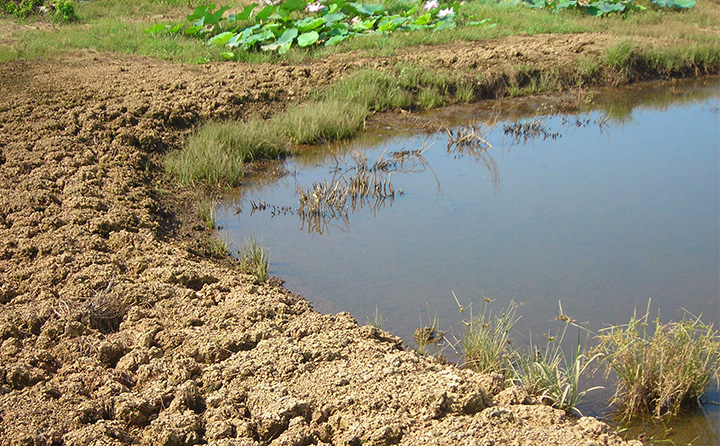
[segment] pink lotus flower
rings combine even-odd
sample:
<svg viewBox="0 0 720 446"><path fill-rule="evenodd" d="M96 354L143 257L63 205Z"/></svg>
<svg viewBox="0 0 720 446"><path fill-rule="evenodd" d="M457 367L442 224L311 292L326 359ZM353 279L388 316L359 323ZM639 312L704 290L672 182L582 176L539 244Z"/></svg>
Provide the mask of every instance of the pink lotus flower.
<svg viewBox="0 0 720 446"><path fill-rule="evenodd" d="M308 3L306 7L307 11L314 13L318 12L324 8L325 7L321 2L317 1L313 3Z"/></svg>
<svg viewBox="0 0 720 446"><path fill-rule="evenodd" d="M439 3L438 0L427 0L425 3L424 8L426 11L430 11L431 10L439 7Z"/></svg>
<svg viewBox="0 0 720 446"><path fill-rule="evenodd" d="M360 17L356 16L350 21L351 25L355 25L363 21L362 20Z"/></svg>
<svg viewBox="0 0 720 446"><path fill-rule="evenodd" d="M454 10L451 6L451 8L447 8L439 11L437 15L439 19L440 18L443 18L454 14Z"/></svg>

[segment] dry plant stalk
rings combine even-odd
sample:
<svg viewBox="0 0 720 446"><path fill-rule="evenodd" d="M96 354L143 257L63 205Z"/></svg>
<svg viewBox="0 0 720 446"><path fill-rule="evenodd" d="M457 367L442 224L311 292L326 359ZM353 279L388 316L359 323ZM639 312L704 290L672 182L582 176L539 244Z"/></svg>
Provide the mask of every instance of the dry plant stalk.
<svg viewBox="0 0 720 446"><path fill-rule="evenodd" d="M505 135L510 135L513 139L513 144L517 144L522 140L523 144L530 140L536 139L542 137L543 140L550 139L554 140L562 136L559 132L551 132L548 127L544 119L538 118L536 117L531 120L519 121L503 125L503 131Z"/></svg>
<svg viewBox="0 0 720 446"><path fill-rule="evenodd" d="M481 123L473 126L463 126L454 130L446 127L444 131L448 134L447 152L453 154L457 157L461 157L465 155L472 157L481 161L490 174L494 189L497 193L500 183L499 171L497 164L488 151L489 149L493 148L492 144L487 141L487 137L491 131L495 128L495 123L489 124Z"/></svg>
<svg viewBox="0 0 720 446"><path fill-rule="evenodd" d="M366 207L371 209L375 212L386 205L389 199L391 205L397 193L402 195L402 191L396 191L392 182L392 174L396 172L409 173L423 171L429 168L423 154L427 147L427 141L420 149L392 152L386 158L386 153L381 154L376 161L370 164L364 154L352 154L352 164L342 169L339 162L335 165L333 179L313 183L307 190L298 185L299 205L297 212L303 222L308 224L308 231L322 233L327 227L328 222L332 220L340 220L346 223L350 212L355 212Z"/></svg>
<svg viewBox="0 0 720 446"><path fill-rule="evenodd" d="M59 300L58 308L54 310L57 316L64 320L75 320L80 322L84 325L97 330L103 333L110 333L117 330L130 305L127 299L123 298L116 292L112 292L113 282L111 281L104 290L97 291L93 297L83 302Z"/></svg>
<svg viewBox="0 0 720 446"><path fill-rule="evenodd" d="M472 155L479 151L483 152L493 147L486 139L487 135L493 130L494 126L490 126L482 123L471 126L462 126L456 129L445 128L444 130L448 135L448 153L468 154Z"/></svg>

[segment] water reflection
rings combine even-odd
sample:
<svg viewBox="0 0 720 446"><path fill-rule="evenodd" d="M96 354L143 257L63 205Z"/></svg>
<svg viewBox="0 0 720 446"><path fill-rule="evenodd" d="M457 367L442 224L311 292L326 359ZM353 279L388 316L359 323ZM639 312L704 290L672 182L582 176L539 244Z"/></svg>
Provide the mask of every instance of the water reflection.
<svg viewBox="0 0 720 446"><path fill-rule="evenodd" d="M452 155L456 160L466 156L481 162L489 174L494 188L495 192L499 191L500 183L500 176L498 166L489 151L494 146L487 141L488 135L494 130L496 123L489 125L485 123L479 123L474 125L461 126L455 129L447 128L445 130L448 138L447 147L447 153Z"/></svg>
<svg viewBox="0 0 720 446"><path fill-rule="evenodd" d="M446 153L456 160L469 158L479 162L487 173L496 193L500 187L500 170L490 150L495 149L501 155L518 145L524 145L534 141L557 140L569 129L597 126L601 133L607 126L608 118L580 118L561 115L559 123L560 130L555 130L546 122L552 115L502 123L502 135L510 137L510 141L500 140L498 149L488 140L499 136L496 131L498 114L491 121L453 127L443 126L441 132L426 137L419 149L393 151L383 151L375 161L370 162L363 151L351 146L339 146L334 150L322 152L312 152L311 158L315 164L328 165L329 178L315 181L308 186L298 183L296 174L291 176L295 181L295 195L297 207L281 203L270 203L261 198L249 199L250 215L266 211L273 218L280 216L297 216L301 230L322 235L332 228L347 231L350 227L350 216L366 210L375 216L380 209L392 206L396 198L404 194L404 190L393 187L393 174L400 175L431 173L437 185L437 191L441 194L441 185L432 167L423 154L436 144L442 132L447 136ZM254 187L246 187L243 195L234 195L236 215L242 211L242 204L248 194L262 192L268 184L261 182L252 183ZM285 177L289 173L281 168L275 168L268 177ZM330 156L334 164L327 163Z"/></svg>
<svg viewBox="0 0 720 446"><path fill-rule="evenodd" d="M271 218L278 216L299 216L301 230L322 235L331 227L346 231L350 228L349 215L369 209L374 217L381 208L392 206L396 197L405 194L402 189L395 190L392 179L393 174L418 174L432 170L423 154L438 140L431 141L427 139L419 149L384 152L371 164L363 152L351 152L342 157L335 153L335 165L329 168L330 178L313 182L311 186L304 187L296 182L295 187L298 205L297 209L286 205L268 203L263 199L250 199L251 216L256 213L268 212ZM235 203L236 215L240 212L241 207ZM235 202L240 201L236 195Z"/></svg>

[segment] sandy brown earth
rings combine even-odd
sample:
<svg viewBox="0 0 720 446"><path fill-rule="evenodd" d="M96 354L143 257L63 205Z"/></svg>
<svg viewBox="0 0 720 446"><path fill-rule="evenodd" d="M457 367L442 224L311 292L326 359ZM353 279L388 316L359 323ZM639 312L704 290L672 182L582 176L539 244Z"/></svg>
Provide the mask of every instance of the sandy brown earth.
<svg viewBox="0 0 720 446"><path fill-rule="evenodd" d="M603 35L516 37L498 41L406 50L389 59L340 55L302 65L246 65L233 63L187 66L136 57L85 53L73 54L60 60L0 64L0 445L110 445L131 444L184 445L433 444L488 445L626 445L604 424L591 418L576 419L546 406L522 404L531 402L517 387L506 390L500 376L483 376L415 354L390 334L357 323L348 314L320 315L307 301L275 283L258 285L233 260L209 255L206 232L192 212L194 192L179 187L162 172L162 155L179 147L192 127L207 119L269 115L320 86L360 67L383 67L399 59L493 78L522 62L559 70L599 52L611 42Z"/></svg>

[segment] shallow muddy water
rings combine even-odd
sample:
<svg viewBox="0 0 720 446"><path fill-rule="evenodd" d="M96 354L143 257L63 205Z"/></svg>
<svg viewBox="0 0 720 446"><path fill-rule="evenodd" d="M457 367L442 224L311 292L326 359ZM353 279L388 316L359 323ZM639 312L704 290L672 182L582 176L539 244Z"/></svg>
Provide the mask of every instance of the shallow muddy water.
<svg viewBox="0 0 720 446"><path fill-rule="evenodd" d="M480 122L475 131L488 143L464 148L448 147L448 133L426 134L396 125L377 125L352 143L310 151L283 163L288 174L279 179L264 179L227 198L218 210L217 221L237 249L248 235L258 237L270 252L271 274L283 278L289 289L309 298L320 312L349 311L363 324L379 312L385 320L383 328L402 337L413 347L413 331L436 317L450 339L459 336L468 313L460 314L453 293L465 307L472 303L478 310L484 297L493 300L490 307L500 312L511 300L521 304L514 338L522 345L529 333L542 334L562 328L555 320L561 301L564 313L596 330L608 325L626 323L636 307L642 313L651 299L651 311L665 321L681 317L684 309L717 326L720 318L719 204L720 200L720 79L708 79L691 83L660 84L596 93L592 110L574 115L554 114L542 98L448 109L426 115L455 129ZM315 183L350 177L357 169L361 153L368 168L382 155L398 170L380 180L393 184L394 196L349 204L347 216L340 211L325 218L303 219L298 212L298 187L306 190ZM673 439L678 445L700 436L693 444L718 444L720 424L716 405L691 417L674 427ZM602 415L601 392L582 406L589 413ZM526 130L516 139L508 128Z"/></svg>

